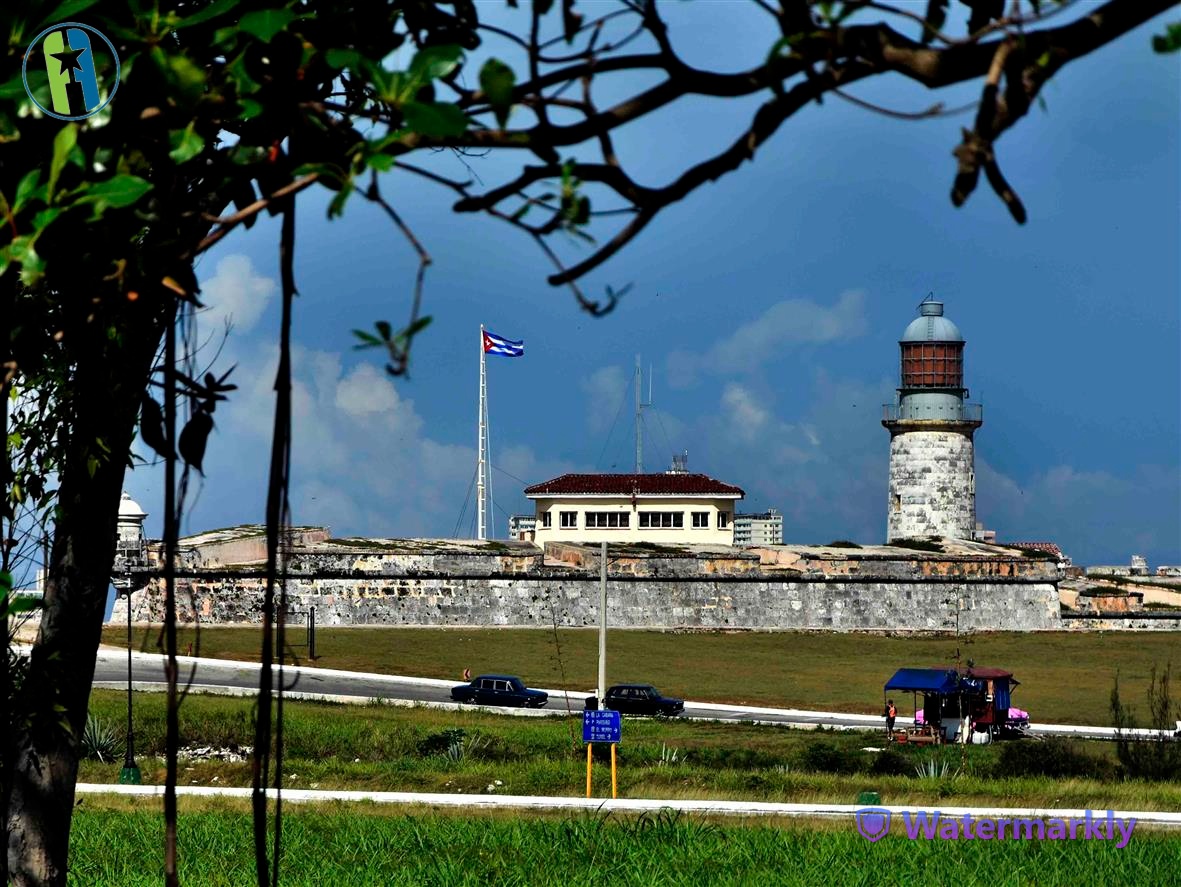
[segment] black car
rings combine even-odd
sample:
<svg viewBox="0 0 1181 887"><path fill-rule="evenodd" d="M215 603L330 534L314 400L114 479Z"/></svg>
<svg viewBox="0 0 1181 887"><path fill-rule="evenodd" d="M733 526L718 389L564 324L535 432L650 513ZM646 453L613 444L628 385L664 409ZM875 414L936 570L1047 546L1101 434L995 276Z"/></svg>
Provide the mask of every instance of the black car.
<svg viewBox="0 0 1181 887"><path fill-rule="evenodd" d="M462 684L451 689L451 697L453 701L489 705L528 707L540 708L548 703L548 694L543 691L528 689L518 676L489 674L478 676L468 684Z"/></svg>
<svg viewBox="0 0 1181 887"><path fill-rule="evenodd" d="M662 696L654 686L645 684L622 684L609 687L605 699L605 707L622 713L658 716L674 716L683 712L684 706L683 700Z"/></svg>

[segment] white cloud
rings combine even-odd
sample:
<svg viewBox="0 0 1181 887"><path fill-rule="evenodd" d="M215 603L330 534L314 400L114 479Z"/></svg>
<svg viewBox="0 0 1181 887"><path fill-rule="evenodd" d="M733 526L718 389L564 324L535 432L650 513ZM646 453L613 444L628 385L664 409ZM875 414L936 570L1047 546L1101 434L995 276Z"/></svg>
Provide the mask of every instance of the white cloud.
<svg viewBox="0 0 1181 887"><path fill-rule="evenodd" d="M596 432L603 432L609 429L616 416L620 414L621 404L632 384L632 376L619 366L606 366L600 368L581 382L581 387L587 398L586 422L590 430Z"/></svg>
<svg viewBox="0 0 1181 887"><path fill-rule="evenodd" d="M220 335L227 320L239 334L248 331L255 326L277 288L275 280L257 273L249 256L239 254L231 254L219 258L212 277L201 281L201 302L207 306L199 315L203 329L209 334Z"/></svg>
<svg viewBox="0 0 1181 887"><path fill-rule="evenodd" d="M291 501L295 522L330 525L335 535L446 536L454 531L477 460L474 446L462 446L431 438L406 388L368 362L346 368L340 355L297 346L293 348ZM234 377L241 387L216 414L217 429L208 446L209 485L193 514L193 526L206 527L261 520L275 404L274 379L278 349L271 345L245 354ZM493 465L530 483L571 469L558 462L540 462L528 447L493 440ZM508 512L522 508L522 484L498 471L493 478L498 508ZM498 509L495 526L503 535L506 519ZM469 529L466 519L457 532L466 536Z"/></svg>
<svg viewBox="0 0 1181 887"><path fill-rule="evenodd" d="M1174 467L1141 465L1120 474L1104 471L1087 471L1060 464L1035 473L1022 483L996 469L977 455L977 518L998 534L998 539L1014 541L1044 540L1055 541L1079 564L1127 563L1132 553L1167 559L1175 558L1181 540L1181 473Z"/></svg>
<svg viewBox="0 0 1181 887"><path fill-rule="evenodd" d="M790 299L777 302L756 319L744 324L709 348L704 355L679 351L670 354L667 363L670 380L674 387L684 388L692 384L700 371L721 374L755 371L792 347L851 339L863 335L867 328L865 313L865 294L860 289L843 292L834 305L827 306L805 299Z"/></svg>
<svg viewBox="0 0 1181 887"><path fill-rule="evenodd" d="M753 442L763 435L770 418L769 412L758 403L754 395L740 384L730 383L725 387L721 399L721 406L726 423L741 440Z"/></svg>

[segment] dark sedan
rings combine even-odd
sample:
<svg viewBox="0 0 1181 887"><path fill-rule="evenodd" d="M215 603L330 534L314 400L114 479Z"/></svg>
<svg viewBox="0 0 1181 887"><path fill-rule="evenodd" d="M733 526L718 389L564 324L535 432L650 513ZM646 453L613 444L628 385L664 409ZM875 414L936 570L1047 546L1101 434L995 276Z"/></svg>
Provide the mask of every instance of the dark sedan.
<svg viewBox="0 0 1181 887"><path fill-rule="evenodd" d="M656 688L651 685L639 684L622 684L609 687L605 699L605 707L622 713L657 716L674 716L683 712L684 706L683 700L662 696Z"/></svg>
<svg viewBox="0 0 1181 887"><path fill-rule="evenodd" d="M490 674L477 676L468 684L462 684L451 689L451 697L454 702L488 705L528 707L540 708L548 703L548 693L527 688L521 679L515 676Z"/></svg>

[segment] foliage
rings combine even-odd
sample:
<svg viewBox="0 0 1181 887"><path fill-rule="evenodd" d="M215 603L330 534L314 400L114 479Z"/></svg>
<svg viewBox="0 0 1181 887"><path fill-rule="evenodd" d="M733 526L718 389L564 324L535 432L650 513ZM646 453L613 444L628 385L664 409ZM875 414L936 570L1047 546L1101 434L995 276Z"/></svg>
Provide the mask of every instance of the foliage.
<svg viewBox="0 0 1181 887"><path fill-rule="evenodd" d="M870 765L869 772L875 775L888 775L895 776L908 775L913 769L913 764L909 757L892 747L888 747L881 752L874 754Z"/></svg>
<svg viewBox="0 0 1181 887"><path fill-rule="evenodd" d="M1152 780L1176 780L1181 778L1181 740L1176 731L1181 728L1181 706L1171 698L1171 662L1160 671L1155 663L1151 668L1146 696L1149 712L1149 729L1155 731L1154 739L1138 740L1129 735L1128 731L1136 728L1135 711L1121 701L1118 673L1113 684L1110 700L1112 723L1117 731L1117 756L1124 771L1131 777Z"/></svg>
<svg viewBox="0 0 1181 887"><path fill-rule="evenodd" d="M826 547L837 548L859 549L863 547L859 544L850 540L838 539L829 543Z"/></svg>
<svg viewBox="0 0 1181 887"><path fill-rule="evenodd" d="M121 749L121 744L115 731L105 723L94 716L89 714L81 739L82 754L88 758L94 758L104 763L113 761Z"/></svg>
<svg viewBox="0 0 1181 887"><path fill-rule="evenodd" d="M950 853L944 842L892 840L869 844L846 821L824 826L792 821L779 823L716 821L664 812L637 818L586 814L539 819L514 815L423 815L295 805L285 816L285 886L298 887L327 884L403 887L414 885L563 884L579 887L605 883L663 886L705 884L727 887L752 884L813 885L821 871L827 884L880 884L885 871L888 883L958 884L987 881L998 872L1035 872L1039 884L1114 884L1169 883L1181 840L1172 833L1137 833L1123 850L1103 841L962 841ZM88 796L77 812L78 833L71 843L71 871L78 884L159 885L157 856L163 834L158 816L151 811ZM242 861L250 851L240 808L204 804L180 815L180 844L198 851L181 856L181 883L235 886L254 884Z"/></svg>
<svg viewBox="0 0 1181 887"><path fill-rule="evenodd" d="M923 779L940 781L945 780L954 775L951 762L940 757L933 757L915 765L914 773L918 778Z"/></svg>
<svg viewBox="0 0 1181 887"><path fill-rule="evenodd" d="M886 544L895 547L912 550L935 553L943 553L944 549L938 540L938 537L931 537L927 539L917 539L919 538L897 540Z"/></svg>
<svg viewBox="0 0 1181 887"><path fill-rule="evenodd" d="M14 414L3 461L3 511L10 521L20 505L38 528L57 523L43 628L31 672L37 690L27 702L79 729L87 700L84 682L114 545L113 528L85 525L116 496L136 424L143 442L167 461L171 497L174 460L182 458L181 507L190 469L200 473L216 407L234 387L227 377L193 365L194 309L201 305L194 260L239 226L250 227L261 212L281 216L285 309L294 295L294 199L317 183L332 192L327 215L339 217L354 194L380 208L417 254L418 268L403 329L383 320L358 336L361 346L384 348L390 374L406 373L412 340L429 322L420 312L428 253L378 186L381 173L422 175L457 194L456 212L486 212L530 236L556 266L549 283L570 286L582 309L598 315L614 309L627 286L588 299L576 283L640 233L666 208L743 164L788 117L862 78L890 73L938 87L988 75L974 126L959 145L952 201L959 206L975 188L980 172L1020 223L1026 212L999 169L995 146L1060 68L1164 8L1163 0L1111 0L1083 36L1070 24L1037 28L1045 14L1036 0L1012 8L972 1L966 37L945 36L941 4L919 26L924 52L892 25L913 26L916 14L849 3L802 3L773 10L752 68L740 74L694 68L679 57L655 3L624 3L607 14L585 17L571 0L533 4L528 38L481 24L475 3L395 0L341 6L334 0L167 0L157 3L99 4L89 0L31 0L5 9L0 77L0 309L8 328L0 370L33 408ZM636 183L614 154L613 131L690 94L737 98L770 93L731 145L658 189ZM118 58L91 53L99 81L119 94L92 118L64 122L35 109L49 106L49 74L27 61L30 43L47 28L80 14L113 42ZM525 152L542 161L494 188L454 179L405 161L438 150ZM267 523L276 532L287 481L282 454L289 451L289 387L280 383ZM56 804L57 827L39 831L58 843L40 859L53 871L15 873L19 880L65 878L65 833L70 805ZM638 72L636 93L606 110L595 103L591 83L602 70ZM76 763L74 746L58 738L25 747L29 762L56 756L67 774ZM517 70L480 44L491 34L527 54ZM168 335L165 362L152 370L161 337L181 318L184 355L177 361ZM549 243L557 235L593 253L568 268ZM608 240L594 226L610 215L626 219ZM171 420L178 390L186 418L178 436ZM640 36L652 52L627 56L619 50ZM540 38L540 19L548 15L560 37ZM35 783L43 769L24 766L19 778ZM486 57L478 72L467 69L478 47ZM532 115L524 125L510 128L521 107ZM601 42L605 27L633 28ZM290 373L286 336L279 365ZM175 527L179 510L170 508L165 527ZM270 662L270 635L264 633L264 661ZM581 86L580 101L562 93ZM1002 71L1005 102L996 101Z"/></svg>
<svg viewBox="0 0 1181 887"><path fill-rule="evenodd" d="M829 773L851 773L858 769L861 762L859 757L850 754L848 750L839 748L827 741L816 741L806 745L799 758L800 766L810 770Z"/></svg>
<svg viewBox="0 0 1181 887"><path fill-rule="evenodd" d="M1110 758L1101 758L1089 752L1076 740L1054 737L1039 741L1019 740L1000 744L1000 755L993 773L998 777L1042 776L1056 778L1070 778L1081 777L1103 779L1110 778L1115 774Z"/></svg>

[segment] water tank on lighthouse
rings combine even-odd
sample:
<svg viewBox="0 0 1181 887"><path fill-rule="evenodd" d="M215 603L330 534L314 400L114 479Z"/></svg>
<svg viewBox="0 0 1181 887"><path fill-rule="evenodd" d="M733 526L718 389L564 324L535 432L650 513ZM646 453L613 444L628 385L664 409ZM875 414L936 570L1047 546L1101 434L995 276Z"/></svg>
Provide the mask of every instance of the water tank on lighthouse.
<svg viewBox="0 0 1181 887"><path fill-rule="evenodd" d="M982 423L981 406L967 402L969 393L964 384L964 340L957 326L944 316L943 304L929 297L919 305L919 316L908 325L901 339L901 382L896 403L884 405L883 424L891 434L887 541L929 536L970 540L975 524L974 432Z"/></svg>

